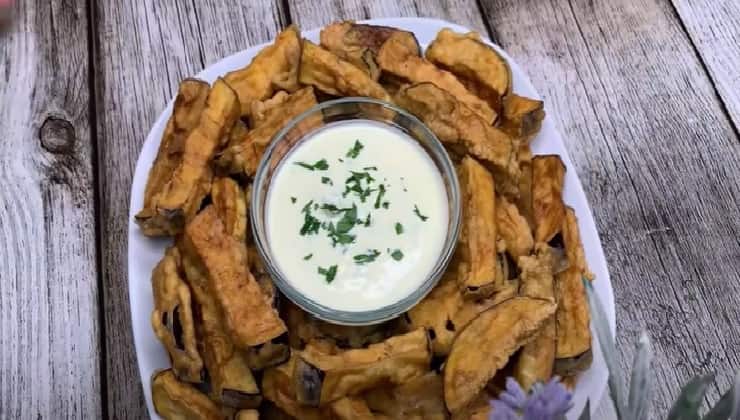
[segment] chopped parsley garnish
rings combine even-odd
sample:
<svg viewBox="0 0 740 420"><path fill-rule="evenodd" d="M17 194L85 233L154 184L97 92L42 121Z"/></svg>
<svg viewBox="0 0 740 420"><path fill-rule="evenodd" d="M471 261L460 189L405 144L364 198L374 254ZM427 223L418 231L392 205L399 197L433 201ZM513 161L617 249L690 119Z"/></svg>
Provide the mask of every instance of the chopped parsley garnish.
<svg viewBox="0 0 740 420"><path fill-rule="evenodd" d="M403 258L404 255L403 254L401 250L397 249L391 253L391 256L394 260L399 261Z"/></svg>
<svg viewBox="0 0 740 420"><path fill-rule="evenodd" d="M346 157L356 159L362 149L364 148L363 144L358 141L360 140L355 140L355 142L352 148L346 153Z"/></svg>
<svg viewBox="0 0 740 420"><path fill-rule="evenodd" d="M313 254L311 254L313 253L309 254L303 257L304 260L310 260L312 258Z"/></svg>
<svg viewBox="0 0 740 420"><path fill-rule="evenodd" d="M302 208L301 212L304 213L310 213L312 204L314 203L313 200L311 200Z"/></svg>
<svg viewBox="0 0 740 420"><path fill-rule="evenodd" d="M357 222L357 207L353 204L352 208L344 209L340 209L332 205L326 205L327 209L330 208L336 209L337 212L344 212L341 218L336 225L332 222L326 223L322 227L330 232L328 235L332 242L332 246L336 246L338 244L348 244L354 242L356 236L349 233Z"/></svg>
<svg viewBox="0 0 740 420"><path fill-rule="evenodd" d="M363 264L375 261L375 260L380 254L380 252L376 249L372 249L374 250L368 250L368 254L359 254L354 256L353 258L356 264Z"/></svg>
<svg viewBox="0 0 740 420"><path fill-rule="evenodd" d="M357 206L353 204L352 208L344 212L343 217L339 221L336 226L336 231L340 233L346 233L350 231L355 224L357 219Z"/></svg>
<svg viewBox="0 0 740 420"><path fill-rule="evenodd" d="M324 184L333 185L333 184L332 180L328 177L321 177L321 181L323 185Z"/></svg>
<svg viewBox="0 0 740 420"><path fill-rule="evenodd" d="M327 283L331 283L334 279L336 275L337 271L337 265L333 265L328 268L324 268L319 266L317 270L319 274L325 276L326 281Z"/></svg>
<svg viewBox="0 0 740 420"><path fill-rule="evenodd" d="M367 166L369 167L364 167L363 170L370 171L370 170L375 171L379 170L378 169L377 166Z"/></svg>
<svg viewBox="0 0 740 420"><path fill-rule="evenodd" d="M341 164L342 163L345 161L341 158L338 158L338 160Z"/></svg>
<svg viewBox="0 0 740 420"><path fill-rule="evenodd" d="M395 225L395 231L397 235L399 235L403 234L404 230L403 226L402 224L397 222Z"/></svg>
<svg viewBox="0 0 740 420"><path fill-rule="evenodd" d="M364 226L367 227L369 227L371 222L371 215L372 214L368 213L364 222Z"/></svg>
<svg viewBox="0 0 740 420"><path fill-rule="evenodd" d="M327 163L326 159L321 159L313 164L309 164L304 162L296 162L296 164L307 169L312 171L317 170L323 171L328 169L329 167L328 163Z"/></svg>
<svg viewBox="0 0 740 420"><path fill-rule="evenodd" d="M320 221L315 217L311 213L311 207L313 203L313 199L305 205L301 211L304 215L304 223L301 228L299 233L303 236L306 235L317 234L321 225Z"/></svg>
<svg viewBox="0 0 740 420"><path fill-rule="evenodd" d="M291 203L295 204L297 200L296 197L290 197Z"/></svg>
<svg viewBox="0 0 740 420"><path fill-rule="evenodd" d="M428 218L428 216L422 215L417 205L414 205L414 212L422 221L426 221Z"/></svg>
<svg viewBox="0 0 740 420"><path fill-rule="evenodd" d="M385 186L381 183L378 189L378 193L374 206L377 210L381 205L381 201L383 196L386 192ZM388 208L385 205L384 208Z"/></svg>
<svg viewBox="0 0 740 420"><path fill-rule="evenodd" d="M331 204L323 203L320 208L323 210L325 210L333 213L337 213L351 210L353 208L340 208L333 204Z"/></svg>
<svg viewBox="0 0 740 420"><path fill-rule="evenodd" d="M370 188L370 184L376 180L367 172L361 172L351 171L351 176L345 180L345 190L342 195L344 197L353 192L357 194L364 204L366 198L376 189Z"/></svg>
<svg viewBox="0 0 740 420"><path fill-rule="evenodd" d="M382 206L384 209L388 209L389 207L389 205L390 203L386 201L387 202L383 202L382 205Z"/></svg>

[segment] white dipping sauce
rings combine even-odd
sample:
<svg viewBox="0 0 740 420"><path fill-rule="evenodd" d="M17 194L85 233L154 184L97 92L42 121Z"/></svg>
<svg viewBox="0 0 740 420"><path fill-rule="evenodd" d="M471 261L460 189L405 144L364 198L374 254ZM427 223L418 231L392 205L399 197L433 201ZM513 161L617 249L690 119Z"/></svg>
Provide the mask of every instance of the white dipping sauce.
<svg viewBox="0 0 740 420"><path fill-rule="evenodd" d="M419 144L400 130L370 120L357 120L329 124L302 141L283 161L273 177L267 197L266 226L269 245L274 259L285 278L302 294L317 303L334 309L348 311L365 311L380 308L398 302L416 290L430 275L442 252L448 229L448 200L442 176L432 160ZM355 224L350 222L356 210Z"/></svg>

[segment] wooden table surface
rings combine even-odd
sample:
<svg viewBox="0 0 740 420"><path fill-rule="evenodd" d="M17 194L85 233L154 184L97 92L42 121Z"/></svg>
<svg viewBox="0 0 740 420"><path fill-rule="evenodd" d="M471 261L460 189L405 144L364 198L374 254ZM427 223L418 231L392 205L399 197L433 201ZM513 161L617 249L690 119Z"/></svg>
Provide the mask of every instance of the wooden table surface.
<svg viewBox="0 0 740 420"><path fill-rule="evenodd" d="M510 53L531 77L560 129L593 208L615 288L620 366L628 369L639 330L648 329L656 348L653 413L665 413L682 384L696 372L717 371L717 384L710 389L706 400L714 402L740 366L740 4L737 0L385 0L214 0L210 1L16 0L0 41L0 409L0 418L146 418L132 338L126 268L129 189L139 150L153 122L176 91L177 82L225 56L269 39L291 22L308 29L336 20L396 16L431 16L462 24L486 34Z"/></svg>

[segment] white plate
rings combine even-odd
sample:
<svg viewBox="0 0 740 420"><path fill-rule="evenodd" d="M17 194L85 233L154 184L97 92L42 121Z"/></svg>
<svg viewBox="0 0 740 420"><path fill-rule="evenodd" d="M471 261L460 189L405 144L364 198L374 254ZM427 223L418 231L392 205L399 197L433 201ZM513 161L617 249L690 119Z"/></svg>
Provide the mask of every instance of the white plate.
<svg viewBox="0 0 740 420"><path fill-rule="evenodd" d="M151 376L156 370L169 367L170 363L164 349L155 336L150 325L150 315L153 309L153 299L150 278L153 268L162 257L165 249L171 241L162 239L156 240L144 236L135 224L134 215L142 208L144 192L148 172L155 158L166 123L172 111L173 101L170 101L148 134L137 163L131 190L131 200L129 213L128 258L129 291L134 339L141 378L149 412L152 418L158 418L153 409L150 386ZM548 114L537 137L532 144L534 154L559 154L567 167L564 190L564 201L576 211L587 260L597 279L593 284L597 294L606 307L611 329L615 332L615 319L613 293L600 241L590 208L571 160L565 148L548 109ZM574 395L574 406L568 417L575 419L588 398L594 413L601 399L607 383L607 369L596 341L592 366L579 380ZM439 30L446 27L458 32L469 32L467 28L441 20L421 18L389 18L369 20L365 23L401 28L413 32L424 49L433 39ZM228 72L245 66L266 44L254 46L225 58L201 71L195 77L211 82ZM526 75L511 57L495 45L491 44L509 61L513 76L513 88L515 92L530 97L541 98ZM303 32L305 38L318 42L320 28Z"/></svg>

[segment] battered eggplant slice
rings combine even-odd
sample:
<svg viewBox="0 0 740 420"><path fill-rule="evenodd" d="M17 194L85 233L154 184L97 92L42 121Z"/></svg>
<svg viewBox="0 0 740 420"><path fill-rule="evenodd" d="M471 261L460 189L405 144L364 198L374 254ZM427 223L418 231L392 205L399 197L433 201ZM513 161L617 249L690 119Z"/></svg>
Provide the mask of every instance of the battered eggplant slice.
<svg viewBox="0 0 740 420"><path fill-rule="evenodd" d="M419 55L417 50L410 47L403 33L391 35L381 47L377 55L377 61L383 72L411 83L431 83L448 92L456 100L468 107L488 125L492 124L497 118L496 112L483 100L472 93L451 73L439 68Z"/></svg>
<svg viewBox="0 0 740 420"><path fill-rule="evenodd" d="M490 420L492 409L491 402L491 397L484 389L467 405L453 414L452 420Z"/></svg>
<svg viewBox="0 0 740 420"><path fill-rule="evenodd" d="M198 123L181 143L181 153L175 166L170 166L171 162L167 164L169 178L154 193L148 206L136 216L136 220L146 234L157 236L162 235L174 235L181 231L185 223L193 217L200 207L202 200L210 192L211 176L209 162L223 137L227 137L238 116L238 101L234 92L224 81L220 79L215 82L208 95L205 107L200 116ZM159 172L156 178L161 178Z"/></svg>
<svg viewBox="0 0 740 420"><path fill-rule="evenodd" d="M562 199L562 194L566 169L559 155L536 155L532 161L532 202L535 231L535 242L550 242L561 230L565 216L565 206Z"/></svg>
<svg viewBox="0 0 740 420"><path fill-rule="evenodd" d="M298 70L300 62L301 51L300 36L297 28L292 25L278 35L274 43L262 49L247 66L241 69L227 73L225 80L236 92L239 98L241 114L248 117L253 102L265 100L270 97L278 90L294 91L298 89Z"/></svg>
<svg viewBox="0 0 740 420"><path fill-rule="evenodd" d="M536 382L545 382L552 376L556 347L556 317L550 317L544 324L542 328L537 334L533 341L523 346L520 352L519 357L514 367L514 376L524 390L528 390ZM518 259L521 271L520 278L520 295L555 302L554 280L553 276L554 268L554 258L552 249L545 244L537 244L534 256L523 256Z"/></svg>
<svg viewBox="0 0 740 420"><path fill-rule="evenodd" d="M201 114L206 105L206 100L210 87L206 82L195 79L185 79L180 84L171 116L163 134L156 158L150 170L147 181L144 198L144 208L135 216L143 233L149 236L161 236L170 234L172 229L167 222L163 225L158 224L167 221L156 217L155 198L162 190L171 177L173 172L182 161L185 140L199 123Z"/></svg>
<svg viewBox="0 0 740 420"><path fill-rule="evenodd" d="M501 128L514 137L523 139L528 143L538 133L545 117L544 105L543 101L529 98L512 93L503 98L503 114L501 120Z"/></svg>
<svg viewBox="0 0 740 420"><path fill-rule="evenodd" d="M263 375L262 382L262 389L264 397L293 418L304 420L320 420L325 418L319 409L302 405L297 401L293 375L298 356L294 355L285 363L280 365L266 370Z"/></svg>
<svg viewBox="0 0 740 420"><path fill-rule="evenodd" d="M275 340L250 348L246 353L246 358L248 366L253 370L258 371L284 363L290 356L290 349L287 344L277 342Z"/></svg>
<svg viewBox="0 0 740 420"><path fill-rule="evenodd" d="M270 98L263 101L254 101L251 105L251 109L249 117L250 125L253 129L257 127L267 120L269 114L276 112L281 112L281 108L290 98L290 94L285 91L279 91Z"/></svg>
<svg viewBox="0 0 740 420"><path fill-rule="evenodd" d="M480 97L485 98L491 107L496 110L501 110L501 100L511 92L512 80L510 67L504 58L496 52L496 50L482 42L478 33L458 34L446 28L438 32L437 36L426 50L426 58L436 65L452 73L460 79L468 82L470 86L475 86L471 90Z"/></svg>
<svg viewBox="0 0 740 420"><path fill-rule="evenodd" d="M363 395L368 406L372 411L381 413L391 418L404 419L444 420L449 417L444 404L443 383L442 378L438 373L429 372L393 388L385 386L374 388Z"/></svg>
<svg viewBox="0 0 740 420"><path fill-rule="evenodd" d="M167 350L171 360L174 371L179 379L187 382L200 383L203 379L203 361L198 351L193 316L190 290L179 273L180 254L176 247L171 247L166 250L164 258L160 261L153 271L152 276L152 285L155 309L152 313L151 321L154 332Z"/></svg>
<svg viewBox="0 0 740 420"><path fill-rule="evenodd" d="M339 420L370 420L382 418L385 419L386 417L381 415L377 416L373 414L365 401L359 398L344 397L329 404L329 410L332 419Z"/></svg>
<svg viewBox="0 0 740 420"><path fill-rule="evenodd" d="M343 351L332 354L307 348L296 361L294 376L294 383L297 399L300 403L312 406L319 406L336 400L343 397L355 395L381 384L399 385L428 371L431 358L428 335L424 329L419 329L403 335L392 337L381 343L371 345L364 349L355 349Z"/></svg>
<svg viewBox="0 0 740 420"><path fill-rule="evenodd" d="M218 406L205 395L189 384L178 381L172 370L165 370L155 374L152 379L152 397L155 410L160 416L166 420L222 420L222 415Z"/></svg>
<svg viewBox="0 0 740 420"><path fill-rule="evenodd" d="M264 118L256 127L244 136L229 143L228 147L217 157L214 163L221 171L232 174L244 174L249 177L254 176L258 165L264 151L276 133L285 126L290 120L317 104L312 87L308 87L291 94L281 106L265 113Z"/></svg>
<svg viewBox="0 0 740 420"><path fill-rule="evenodd" d="M286 327L256 281L248 270L246 246L228 235L214 207L209 206L198 214L185 228L185 240L199 259L206 270L209 288L223 312L224 324L232 335L235 344L243 349L265 343L285 333Z"/></svg>
<svg viewBox="0 0 740 420"><path fill-rule="evenodd" d="M493 178L489 172L473 158L467 156L463 160L458 170L458 176L463 199L462 205L463 211L463 219L459 248L460 255L467 272L458 277L463 295L469 298L474 299L489 297L495 291L502 287L504 279L496 276L496 217L495 188Z"/></svg>
<svg viewBox="0 0 740 420"><path fill-rule="evenodd" d="M468 324L455 340L444 368L444 389L447 408L454 413L470 403L499 369L503 368L511 355L534 338L547 319L554 315L557 305L545 300L522 297L514 297L484 312Z"/></svg>
<svg viewBox="0 0 740 420"><path fill-rule="evenodd" d="M239 242L244 242L246 238L247 216L246 200L244 191L237 182L230 178L226 177L217 177L213 182L211 189L211 197L214 207L226 230L226 232Z"/></svg>
<svg viewBox="0 0 740 420"><path fill-rule="evenodd" d="M531 229L526 219L520 213L516 206L505 197L501 196L496 196L496 230L499 240L503 241L504 245L504 250L515 260L530 253L534 245Z"/></svg>
<svg viewBox="0 0 740 420"><path fill-rule="evenodd" d="M534 228L534 217L532 193L533 193L533 181L532 164L533 156L529 145L522 142L519 146L517 158L520 171L519 186L519 190L520 194L516 202L517 207L519 211L529 224L531 230Z"/></svg>
<svg viewBox="0 0 740 420"><path fill-rule="evenodd" d="M564 223L562 231L565 252L569 265L577 268L586 279L593 280L594 275L589 271L580 237L577 218L574 211L571 207L566 207Z"/></svg>
<svg viewBox="0 0 740 420"><path fill-rule="evenodd" d="M505 133L488 124L450 94L431 83L422 83L402 87L396 95L395 100L397 104L403 107L426 123L442 142L449 151L458 156L471 155L493 172L498 191L516 197L519 193L519 167L516 157L516 146L514 140Z"/></svg>
<svg viewBox="0 0 740 420"><path fill-rule="evenodd" d="M246 409L248 410L242 410L238 411L234 417L234 420L259 420L260 416L259 415L259 411L250 409Z"/></svg>
<svg viewBox="0 0 740 420"><path fill-rule="evenodd" d="M360 24L350 21L332 23L322 29L320 36L320 45L342 59L353 64L367 73L373 81L378 81L381 71L377 61L377 54L383 44L392 34L399 34L399 41L405 43L408 49L415 51L417 56L421 54L420 47L413 33L390 27Z"/></svg>
<svg viewBox="0 0 740 420"><path fill-rule="evenodd" d="M307 40L303 40L303 49L300 68L299 79L302 84L311 85L322 91L335 96L364 96L389 101L390 97L383 87L374 80L366 73L352 64L340 58L334 54Z"/></svg>

